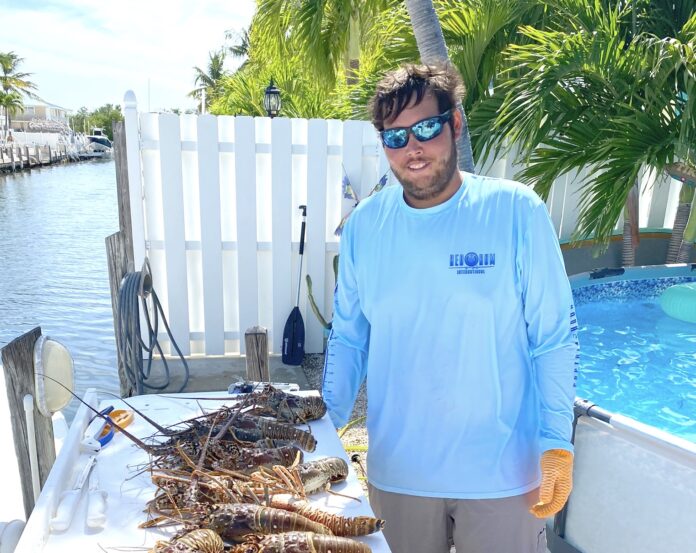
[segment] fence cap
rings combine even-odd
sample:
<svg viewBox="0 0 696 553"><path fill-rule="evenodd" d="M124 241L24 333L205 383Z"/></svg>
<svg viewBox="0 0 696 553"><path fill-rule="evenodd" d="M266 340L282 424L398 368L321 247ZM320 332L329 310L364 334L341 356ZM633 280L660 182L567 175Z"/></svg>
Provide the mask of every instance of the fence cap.
<svg viewBox="0 0 696 553"><path fill-rule="evenodd" d="M129 90L125 92L124 97L124 107L127 108L135 108L137 105L137 101L135 93L131 90Z"/></svg>

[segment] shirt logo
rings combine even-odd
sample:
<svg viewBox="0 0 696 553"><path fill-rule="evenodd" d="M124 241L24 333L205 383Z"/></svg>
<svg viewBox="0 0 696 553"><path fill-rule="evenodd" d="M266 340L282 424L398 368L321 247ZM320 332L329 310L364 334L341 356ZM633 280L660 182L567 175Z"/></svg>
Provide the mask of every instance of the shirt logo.
<svg viewBox="0 0 696 553"><path fill-rule="evenodd" d="M486 270L495 267L495 253L481 253L469 252L465 254L458 253L450 254L449 261L449 269L455 269L457 274L485 274Z"/></svg>

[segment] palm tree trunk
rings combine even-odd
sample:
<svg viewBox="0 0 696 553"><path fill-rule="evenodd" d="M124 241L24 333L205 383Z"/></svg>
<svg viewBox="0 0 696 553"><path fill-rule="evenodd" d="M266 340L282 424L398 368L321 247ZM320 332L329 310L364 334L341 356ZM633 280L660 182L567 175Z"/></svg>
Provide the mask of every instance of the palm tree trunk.
<svg viewBox="0 0 696 553"><path fill-rule="evenodd" d="M668 247L666 262L669 264L677 262L677 257L682 243L683 235L690 213L694 194L694 188L683 184L679 196L679 203L673 224L673 228Z"/></svg>
<svg viewBox="0 0 696 553"><path fill-rule="evenodd" d="M680 249L677 258L677 263L689 263L694 243L696 240L696 202L692 202L692 203L689 217L684 231Z"/></svg>
<svg viewBox="0 0 696 553"><path fill-rule="evenodd" d="M439 20L433 6L432 0L405 0L422 63L444 63L449 62L448 53ZM473 155L468 127L468 122L461 103L457 107L462 117L463 126L461 135L457 143L458 165L461 170L474 173L474 166Z"/></svg>
<svg viewBox="0 0 696 553"><path fill-rule="evenodd" d="M676 263L689 263L691 256L691 252L693 248L694 242L688 242L684 240L681 244L677 257Z"/></svg>
<svg viewBox="0 0 696 553"><path fill-rule="evenodd" d="M633 266L635 263L635 249L632 242L632 228L631 221L627 218L624 222L623 230L622 251L622 266L625 267Z"/></svg>
<svg viewBox="0 0 696 553"><path fill-rule="evenodd" d="M635 251L639 243L639 183L637 181L628 193L624 210L624 220L622 250L622 266L627 267L635 265Z"/></svg>

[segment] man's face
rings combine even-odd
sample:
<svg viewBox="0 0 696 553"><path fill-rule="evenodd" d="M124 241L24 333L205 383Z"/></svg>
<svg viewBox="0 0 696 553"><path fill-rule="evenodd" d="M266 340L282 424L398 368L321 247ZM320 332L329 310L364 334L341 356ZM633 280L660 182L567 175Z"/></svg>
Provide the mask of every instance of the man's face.
<svg viewBox="0 0 696 553"><path fill-rule="evenodd" d="M461 117L455 108L453 115L454 132L449 122L445 123L445 127L440 135L426 142L419 142L411 132L407 144L403 148L397 149L384 148L392 170L403 187L405 201L414 208L425 208L435 206L449 199L458 189L461 183L461 177L457 169L457 157L455 141L461 131ZM436 99L427 93L422 101L415 106L412 101L396 118L385 122L385 129L399 127L408 127L426 118L440 115Z"/></svg>

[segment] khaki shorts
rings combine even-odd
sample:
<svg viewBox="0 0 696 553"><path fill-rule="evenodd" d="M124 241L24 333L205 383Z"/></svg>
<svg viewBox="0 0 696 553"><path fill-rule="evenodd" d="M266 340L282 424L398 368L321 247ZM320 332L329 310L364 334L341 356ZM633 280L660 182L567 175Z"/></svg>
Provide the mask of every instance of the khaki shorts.
<svg viewBox="0 0 696 553"><path fill-rule="evenodd" d="M369 485L369 497L371 506L376 515L385 520L384 535L393 553L448 553L453 542L457 553L546 553L545 521L530 514L528 510L538 499L538 489L523 495L497 499L451 499L429 498L386 492Z"/></svg>

